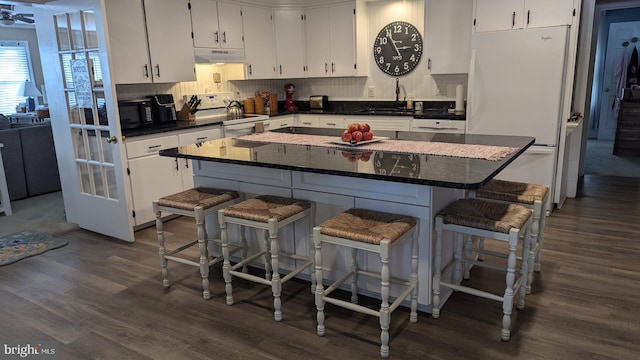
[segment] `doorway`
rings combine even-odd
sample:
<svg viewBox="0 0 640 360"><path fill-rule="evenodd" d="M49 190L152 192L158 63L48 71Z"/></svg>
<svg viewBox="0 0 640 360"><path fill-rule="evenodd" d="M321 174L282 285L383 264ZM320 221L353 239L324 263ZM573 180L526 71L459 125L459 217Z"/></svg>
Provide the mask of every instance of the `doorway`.
<svg viewBox="0 0 640 360"><path fill-rule="evenodd" d="M591 96L592 110L588 125L588 135L585 152L584 174L597 175L631 177L640 177L640 157L629 157L613 156L613 151L619 102L616 100L620 87L626 87L626 72L627 68L636 48L640 53L640 8L636 2L636 7L621 8L621 5L605 1L597 1L596 10L596 15L599 19L595 57L593 86Z"/></svg>

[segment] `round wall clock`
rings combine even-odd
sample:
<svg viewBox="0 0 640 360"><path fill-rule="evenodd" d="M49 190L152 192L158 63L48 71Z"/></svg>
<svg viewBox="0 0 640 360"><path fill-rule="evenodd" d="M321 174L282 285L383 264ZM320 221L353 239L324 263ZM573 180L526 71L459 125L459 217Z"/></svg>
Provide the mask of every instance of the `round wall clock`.
<svg viewBox="0 0 640 360"><path fill-rule="evenodd" d="M379 68L385 73L394 76L405 75L414 69L418 64L423 52L423 46L422 37L420 33L412 24L401 21L395 21L383 27L378 34L374 42L373 49L374 60Z"/></svg>
<svg viewBox="0 0 640 360"><path fill-rule="evenodd" d="M420 159L418 155L413 154L391 153L376 152L374 156L374 163L373 163L376 174L382 175L397 176L413 178L418 177L420 172Z"/></svg>

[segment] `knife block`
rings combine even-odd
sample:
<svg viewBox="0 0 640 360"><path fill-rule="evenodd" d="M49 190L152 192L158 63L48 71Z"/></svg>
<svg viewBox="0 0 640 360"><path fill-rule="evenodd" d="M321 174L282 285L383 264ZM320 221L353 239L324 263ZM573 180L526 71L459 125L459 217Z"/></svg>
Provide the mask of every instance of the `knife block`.
<svg viewBox="0 0 640 360"><path fill-rule="evenodd" d="M195 115L191 113L192 109L189 105L188 103L185 103L177 114L177 118L178 120L189 121L194 121L195 119Z"/></svg>

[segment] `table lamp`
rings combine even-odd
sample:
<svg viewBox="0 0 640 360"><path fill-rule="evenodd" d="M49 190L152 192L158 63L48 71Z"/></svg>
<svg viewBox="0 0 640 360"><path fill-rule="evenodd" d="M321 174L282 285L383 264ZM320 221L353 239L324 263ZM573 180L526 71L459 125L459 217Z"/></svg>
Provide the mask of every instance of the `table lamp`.
<svg viewBox="0 0 640 360"><path fill-rule="evenodd" d="M27 80L22 83L19 89L18 96L28 97L28 111L31 112L35 111L35 101L33 97L42 96L35 84Z"/></svg>

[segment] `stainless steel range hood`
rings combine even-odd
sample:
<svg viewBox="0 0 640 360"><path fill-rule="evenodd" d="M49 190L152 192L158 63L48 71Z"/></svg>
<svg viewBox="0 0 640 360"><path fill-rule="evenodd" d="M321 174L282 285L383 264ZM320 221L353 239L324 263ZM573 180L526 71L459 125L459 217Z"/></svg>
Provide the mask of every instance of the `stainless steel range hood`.
<svg viewBox="0 0 640 360"><path fill-rule="evenodd" d="M194 48L195 59L196 63L243 63L245 58L244 49L226 49L204 48Z"/></svg>

